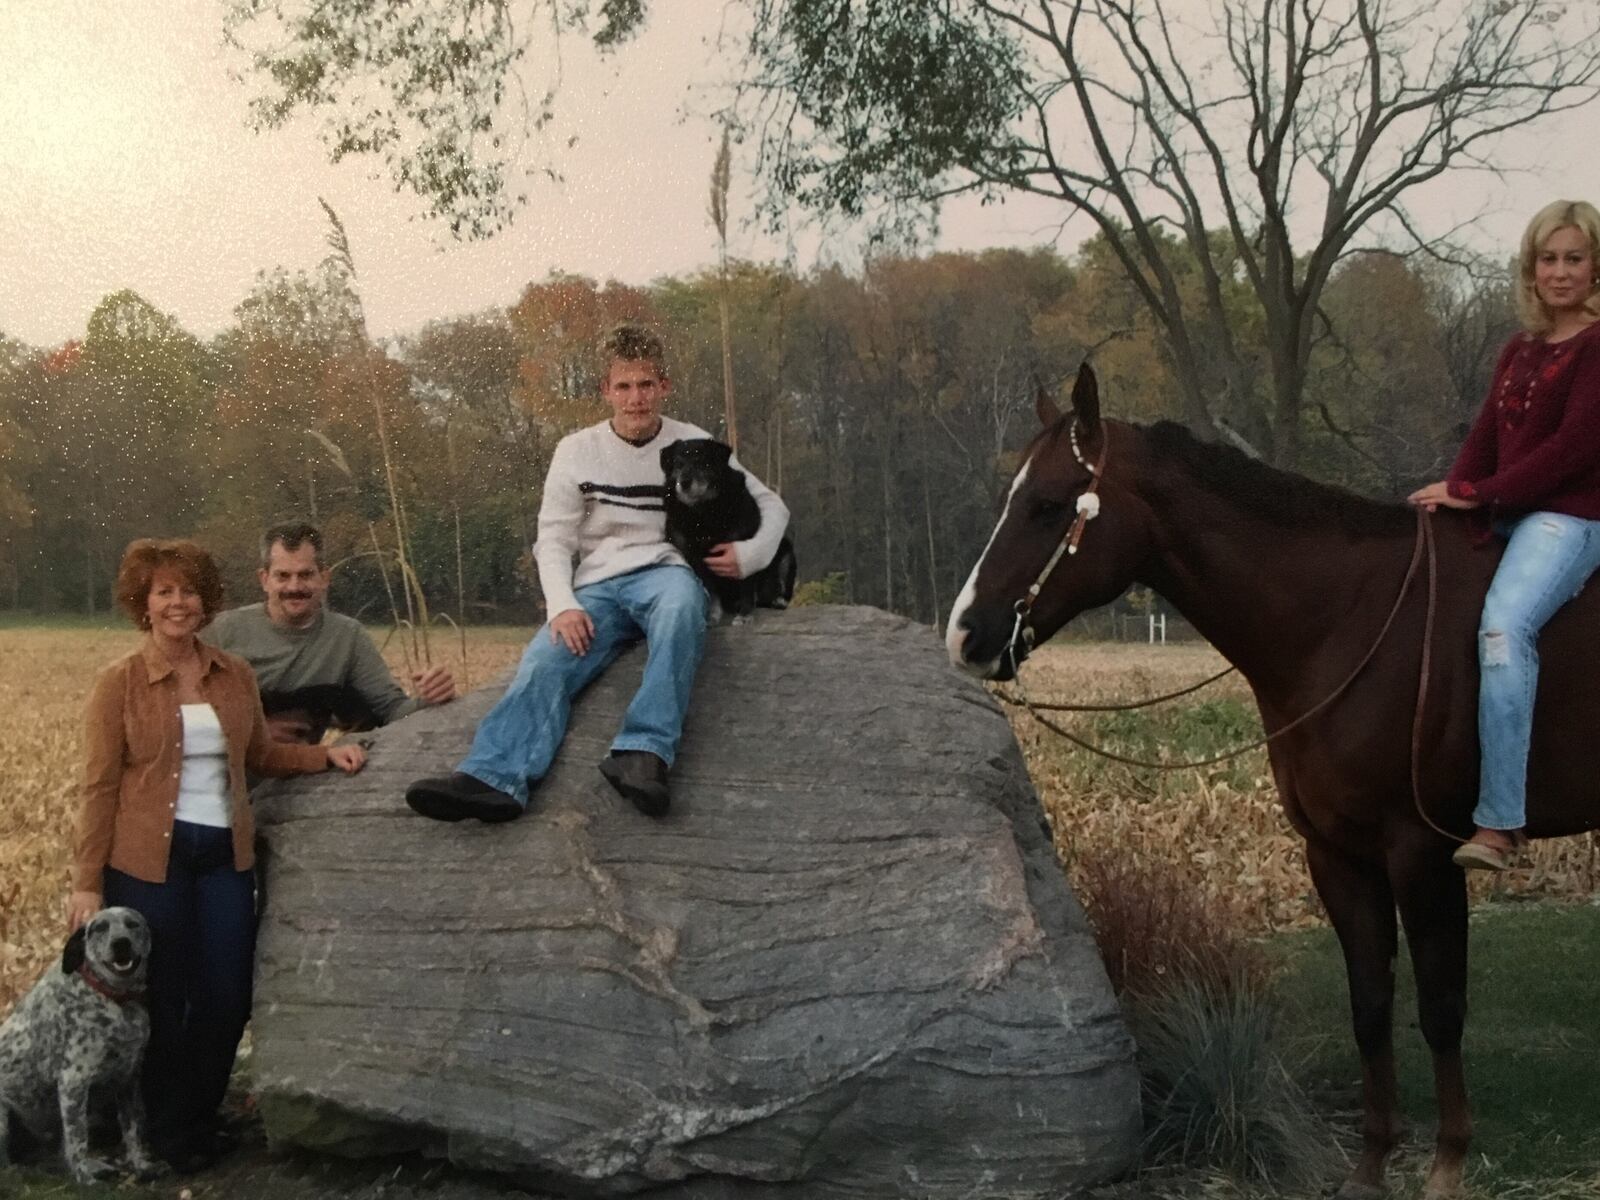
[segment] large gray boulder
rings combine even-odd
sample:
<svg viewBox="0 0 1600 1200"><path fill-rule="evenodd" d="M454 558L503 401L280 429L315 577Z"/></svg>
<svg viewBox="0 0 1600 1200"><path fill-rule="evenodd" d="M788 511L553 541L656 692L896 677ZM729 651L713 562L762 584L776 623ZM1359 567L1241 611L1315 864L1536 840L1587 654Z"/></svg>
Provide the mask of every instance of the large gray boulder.
<svg viewBox="0 0 1600 1200"><path fill-rule="evenodd" d="M503 683L378 732L366 771L353 779L324 775L268 786L258 798L267 864L254 1022L254 1079L271 1139L349 1154L416 1149L557 1193L614 1195L664 1186L669 1197L1059 1197L1121 1173L1132 1161L1141 1125L1132 1046L1080 910L1053 856L1037 800L1005 718L980 687L952 670L933 631L874 609L806 608L712 631L673 780L673 813L654 823L615 796L595 771L639 678L644 651L630 651L579 701L562 753L522 820L503 826L431 823L403 806L406 782L455 764Z"/></svg>

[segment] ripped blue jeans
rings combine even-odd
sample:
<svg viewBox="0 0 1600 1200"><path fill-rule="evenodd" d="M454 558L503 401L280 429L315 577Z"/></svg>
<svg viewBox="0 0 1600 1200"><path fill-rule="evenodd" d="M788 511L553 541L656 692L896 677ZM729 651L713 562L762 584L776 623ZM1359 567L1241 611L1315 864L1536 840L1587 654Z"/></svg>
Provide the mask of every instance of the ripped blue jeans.
<svg viewBox="0 0 1600 1200"><path fill-rule="evenodd" d="M1559 608L1577 595L1600 564L1600 522L1552 512L1534 512L1496 526L1510 538L1486 597L1479 629L1480 690L1478 720L1482 764L1479 801L1472 818L1480 828L1515 831L1525 826L1527 767L1539 668L1537 634Z"/></svg>

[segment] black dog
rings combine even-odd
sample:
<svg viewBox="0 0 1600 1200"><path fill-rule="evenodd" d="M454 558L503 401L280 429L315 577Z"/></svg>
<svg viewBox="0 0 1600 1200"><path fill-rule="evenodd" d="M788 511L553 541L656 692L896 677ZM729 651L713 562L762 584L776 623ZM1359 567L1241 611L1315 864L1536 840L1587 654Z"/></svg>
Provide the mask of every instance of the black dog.
<svg viewBox="0 0 1600 1200"><path fill-rule="evenodd" d="M749 616L756 606L786 608L794 593L797 565L792 541L785 535L771 564L745 579L726 579L712 573L702 562L709 549L719 544L752 538L760 526L760 512L741 471L731 465L731 447L712 439L692 439L672 443L661 450L661 463L666 480L664 500L667 539L695 571L722 609L740 619Z"/></svg>
<svg viewBox="0 0 1600 1200"><path fill-rule="evenodd" d="M263 691L261 696L264 715L298 722L300 727L299 740L312 744L320 742L329 727L350 733L369 730L378 727L378 716L359 692L346 685L318 684L285 691Z"/></svg>

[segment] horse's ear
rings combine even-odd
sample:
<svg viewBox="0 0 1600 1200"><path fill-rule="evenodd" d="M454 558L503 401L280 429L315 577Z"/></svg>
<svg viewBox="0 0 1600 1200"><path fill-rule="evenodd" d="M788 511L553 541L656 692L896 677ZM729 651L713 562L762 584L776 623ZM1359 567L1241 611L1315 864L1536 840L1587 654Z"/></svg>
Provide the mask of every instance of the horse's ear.
<svg viewBox="0 0 1600 1200"><path fill-rule="evenodd" d="M1035 375L1034 380L1036 389L1035 402L1036 413L1042 426L1048 428L1055 424L1061 417L1061 413L1041 380Z"/></svg>
<svg viewBox="0 0 1600 1200"><path fill-rule="evenodd" d="M1086 359L1081 366L1072 392L1072 406L1085 437L1092 436L1098 429L1100 413L1097 376Z"/></svg>

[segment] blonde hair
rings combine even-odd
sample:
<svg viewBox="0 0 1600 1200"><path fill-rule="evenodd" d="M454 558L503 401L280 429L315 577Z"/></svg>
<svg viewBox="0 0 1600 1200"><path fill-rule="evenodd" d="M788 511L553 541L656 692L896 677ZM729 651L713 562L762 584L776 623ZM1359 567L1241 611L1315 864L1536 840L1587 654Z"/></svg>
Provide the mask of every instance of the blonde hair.
<svg viewBox="0 0 1600 1200"><path fill-rule="evenodd" d="M1594 268L1600 272L1600 211L1585 201L1558 200L1539 210L1525 230L1520 247L1516 301L1518 315L1525 329L1536 335L1546 334L1554 327L1550 311L1537 294L1534 281L1536 262L1541 249L1550 236L1562 228L1573 227L1583 233L1588 241ZM1595 290L1596 280L1592 279L1590 295L1583 306L1592 317L1600 318L1600 293Z"/></svg>
<svg viewBox="0 0 1600 1200"><path fill-rule="evenodd" d="M608 379L611 366L618 361L648 361L662 380L667 378L664 344L659 335L642 325L633 323L623 323L611 329L601 343L598 365L602 381Z"/></svg>

